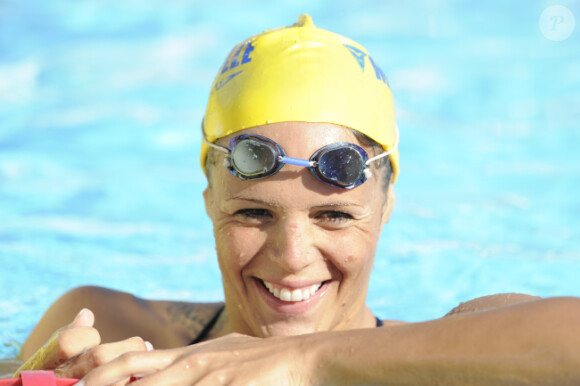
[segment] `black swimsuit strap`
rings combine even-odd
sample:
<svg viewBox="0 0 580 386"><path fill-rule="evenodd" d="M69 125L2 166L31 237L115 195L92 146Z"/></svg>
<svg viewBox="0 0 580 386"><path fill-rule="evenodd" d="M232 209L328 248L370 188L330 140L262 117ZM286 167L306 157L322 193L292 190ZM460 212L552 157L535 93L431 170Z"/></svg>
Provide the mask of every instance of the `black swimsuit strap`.
<svg viewBox="0 0 580 386"><path fill-rule="evenodd" d="M219 317L225 308L225 305L219 308L219 309L213 317L209 322L202 330L192 341L190 345L194 344L199 343L205 339L209 333L216 323Z"/></svg>
<svg viewBox="0 0 580 386"><path fill-rule="evenodd" d="M208 333L209 333L216 323L219 317L225 308L225 305L219 309L210 321L203 329L192 341L189 345L195 344L200 342L207 337ZM383 325L383 321L377 317L375 315L376 323L376 327L382 327Z"/></svg>

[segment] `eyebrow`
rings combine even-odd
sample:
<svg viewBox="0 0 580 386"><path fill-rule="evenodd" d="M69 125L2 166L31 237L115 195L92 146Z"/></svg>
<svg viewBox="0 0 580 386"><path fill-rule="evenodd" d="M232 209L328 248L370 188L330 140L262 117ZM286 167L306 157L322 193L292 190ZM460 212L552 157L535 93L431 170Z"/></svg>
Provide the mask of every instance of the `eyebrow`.
<svg viewBox="0 0 580 386"><path fill-rule="evenodd" d="M258 199L240 196L233 196L225 200L228 201L239 200L251 202L258 204L265 205L269 207L279 207L282 205L276 200ZM330 201L332 202L327 202L312 206L311 208L341 207L363 207L359 204L351 201Z"/></svg>
<svg viewBox="0 0 580 386"><path fill-rule="evenodd" d="M280 206L275 200L268 200L251 198L240 196L233 196L228 198L224 201L228 201L239 200L251 202L264 205L271 207L275 207Z"/></svg>

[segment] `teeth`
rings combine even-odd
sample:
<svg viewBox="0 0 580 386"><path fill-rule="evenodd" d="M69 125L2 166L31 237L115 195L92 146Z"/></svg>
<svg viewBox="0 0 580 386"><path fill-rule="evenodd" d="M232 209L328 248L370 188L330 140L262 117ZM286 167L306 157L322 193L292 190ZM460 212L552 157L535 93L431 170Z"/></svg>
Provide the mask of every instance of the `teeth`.
<svg viewBox="0 0 580 386"><path fill-rule="evenodd" d="M263 283L268 290L277 298L283 301L290 302L297 302L309 299L321 287L322 283L315 284L309 287L300 289L296 289L292 290L287 288L277 288L272 284L264 280Z"/></svg>
<svg viewBox="0 0 580 386"><path fill-rule="evenodd" d="M284 301L291 301L291 293L288 289L284 288L283 287L280 291L280 293L279 298Z"/></svg>

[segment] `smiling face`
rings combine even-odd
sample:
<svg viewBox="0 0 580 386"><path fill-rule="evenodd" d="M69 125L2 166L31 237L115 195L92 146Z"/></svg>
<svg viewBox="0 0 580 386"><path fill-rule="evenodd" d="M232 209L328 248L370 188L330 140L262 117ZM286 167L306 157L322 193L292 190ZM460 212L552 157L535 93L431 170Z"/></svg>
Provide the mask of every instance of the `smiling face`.
<svg viewBox="0 0 580 386"><path fill-rule="evenodd" d="M365 303L368 285L376 248L382 227L388 219L393 203L392 187L386 196L379 172L359 187L349 190L332 187L320 182L304 167L285 165L278 173L265 179L251 181L238 179L222 166L212 166L209 188L204 192L207 211L213 223L218 257L224 288L229 330L255 336L294 335L326 330L340 330L375 326L374 318ZM289 157L308 159L315 151L328 144L338 142L348 142L359 144L351 130L332 124L285 122L247 129L242 133L266 136L279 143ZM225 146L231 137L226 137L217 142ZM371 149L360 145L372 156Z"/></svg>

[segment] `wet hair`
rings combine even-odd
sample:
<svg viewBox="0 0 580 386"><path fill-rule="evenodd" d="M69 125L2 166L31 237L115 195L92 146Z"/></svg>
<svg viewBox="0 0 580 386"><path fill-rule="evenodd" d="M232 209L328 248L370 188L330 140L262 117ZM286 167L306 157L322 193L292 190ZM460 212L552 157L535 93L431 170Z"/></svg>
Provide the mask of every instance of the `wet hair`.
<svg viewBox="0 0 580 386"><path fill-rule="evenodd" d="M376 171L374 175L381 173L383 180L383 187L386 194L389 187L391 181L392 175L392 167L389 156L386 156L371 163L371 171ZM364 146L371 147L372 151L371 157L377 156L385 151L381 144L364 134L356 130L350 129L359 142Z"/></svg>
<svg viewBox="0 0 580 386"><path fill-rule="evenodd" d="M218 152L217 150L213 148L209 148L207 154L205 162L205 166L206 174L208 182L208 185L211 186L211 175L215 166L220 164L219 156L224 156L224 152Z"/></svg>

